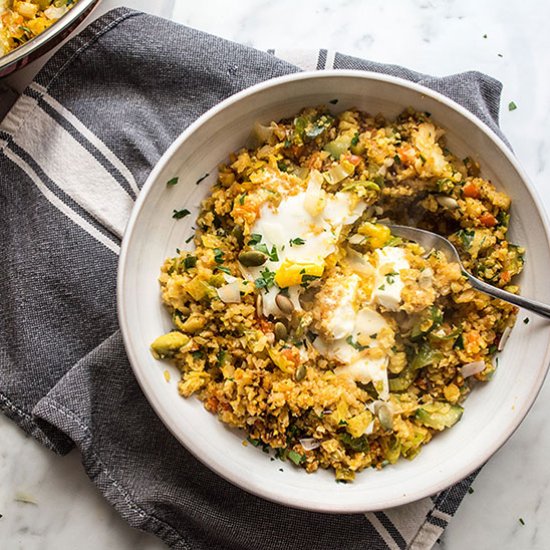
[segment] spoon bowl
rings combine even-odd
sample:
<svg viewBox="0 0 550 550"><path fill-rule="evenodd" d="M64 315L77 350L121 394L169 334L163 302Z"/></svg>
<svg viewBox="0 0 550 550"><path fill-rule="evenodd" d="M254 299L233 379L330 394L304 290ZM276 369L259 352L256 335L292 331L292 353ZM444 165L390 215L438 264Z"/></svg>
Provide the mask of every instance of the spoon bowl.
<svg viewBox="0 0 550 550"><path fill-rule="evenodd" d="M437 250L443 253L446 257L448 261L458 263L464 276L466 277L473 288L494 297L505 301L535 313L546 318L550 318L550 306L537 301L514 294L489 284L481 280L474 276L464 268L458 252L454 245L447 239L440 235L429 231L408 226L396 225L388 225L393 235L415 242L421 245L426 251Z"/></svg>

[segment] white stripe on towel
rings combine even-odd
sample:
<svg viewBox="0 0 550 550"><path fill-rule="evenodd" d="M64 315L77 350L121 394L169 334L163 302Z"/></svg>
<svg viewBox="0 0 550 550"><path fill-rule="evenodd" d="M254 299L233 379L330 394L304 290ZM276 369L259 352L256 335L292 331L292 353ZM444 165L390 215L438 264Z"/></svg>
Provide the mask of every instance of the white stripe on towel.
<svg viewBox="0 0 550 550"><path fill-rule="evenodd" d="M29 87L41 94L42 99L50 105L54 109L99 151L125 179L130 187L137 196L139 189L133 175L123 162L111 151L104 142L84 125L72 112L67 109L49 94L45 88L37 83L32 83Z"/></svg>
<svg viewBox="0 0 550 550"><path fill-rule="evenodd" d="M46 199L56 208L89 234L116 254L118 255L120 251L119 245L97 230L94 226L84 219L70 208L45 185L33 169L10 149L5 146L3 153L26 173Z"/></svg>
<svg viewBox="0 0 550 550"><path fill-rule="evenodd" d="M301 68L301 69L309 71L316 70L319 51L308 49L303 50L297 49L277 49L273 51L275 56Z"/></svg>
<svg viewBox="0 0 550 550"><path fill-rule="evenodd" d="M32 118L27 116L26 123L20 126L18 132L13 135L14 142L30 156L53 183L113 234L121 238L133 205L133 199L103 166L55 120L41 108L35 107ZM25 95L22 100L28 100Z"/></svg>

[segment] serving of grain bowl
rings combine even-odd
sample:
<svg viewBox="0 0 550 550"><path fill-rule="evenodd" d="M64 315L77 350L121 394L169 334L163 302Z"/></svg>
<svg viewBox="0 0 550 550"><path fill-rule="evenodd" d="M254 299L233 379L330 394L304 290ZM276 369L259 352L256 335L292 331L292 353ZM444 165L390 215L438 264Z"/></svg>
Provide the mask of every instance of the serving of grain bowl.
<svg viewBox="0 0 550 550"><path fill-rule="evenodd" d="M496 353L501 350L515 319L517 308L471 289L456 263L449 263L442 254L392 236L388 222L427 228L448 237L458 248L466 268L490 283L517 293L513 278L523 267L523 249L507 241L510 198L480 176L480 166L470 158L458 159L446 148L445 135L428 113L406 110L393 120L352 109L333 115L325 107L305 108L294 117L254 127L254 143L234 153L219 168L218 181L200 208L192 249L186 244L162 265L160 279L162 299L173 319L173 330L157 338L150 346L155 357L172 361L180 371L179 393L186 398L195 394L220 421L246 432L247 442L311 472L320 468L333 469L337 481L349 482L364 468L380 469L402 458L413 459L433 437L461 420L464 400L477 383L489 381L497 365ZM176 220L186 216L189 211L173 209ZM178 185L177 176L166 185Z"/></svg>
<svg viewBox="0 0 550 550"><path fill-rule="evenodd" d="M0 0L0 56L3 56L43 32L69 11L78 0Z"/></svg>

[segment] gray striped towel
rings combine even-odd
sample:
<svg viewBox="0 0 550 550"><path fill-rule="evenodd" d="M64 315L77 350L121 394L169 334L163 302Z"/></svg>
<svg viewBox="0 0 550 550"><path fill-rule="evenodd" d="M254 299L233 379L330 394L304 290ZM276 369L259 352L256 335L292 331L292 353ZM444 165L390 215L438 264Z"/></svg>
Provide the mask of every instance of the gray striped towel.
<svg viewBox="0 0 550 550"><path fill-rule="evenodd" d="M178 444L151 410L132 375L119 334L115 310L115 278L120 241L134 201L151 168L175 137L202 113L226 97L252 84L306 68L362 69L390 74L412 80L448 95L469 109L497 133L500 83L476 71L438 79L393 66L382 65L332 52L302 52L289 64L287 52L264 53L128 9L117 9L102 17L65 45L37 76L0 125L0 245L2 314L0 318L0 405L4 413L51 450L64 455L76 445L88 475L130 525L154 533L175 549L194 549L429 549L440 536L469 488L473 476L435 496L399 508L362 515L327 515L291 509L253 497L216 476Z"/></svg>

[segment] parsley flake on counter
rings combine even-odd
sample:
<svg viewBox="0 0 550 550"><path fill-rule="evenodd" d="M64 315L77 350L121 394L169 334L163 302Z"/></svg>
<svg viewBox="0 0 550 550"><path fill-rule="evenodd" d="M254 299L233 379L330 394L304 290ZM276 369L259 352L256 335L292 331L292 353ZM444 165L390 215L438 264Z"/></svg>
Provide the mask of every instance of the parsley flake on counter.
<svg viewBox="0 0 550 550"><path fill-rule="evenodd" d="M522 525L525 525L525 520L524 522L523 518L520 517L519 519L519 523Z"/></svg>
<svg viewBox="0 0 550 550"><path fill-rule="evenodd" d="M528 324L530 320L527 316L526 318L523 319L523 323L526 324Z"/></svg>
<svg viewBox="0 0 550 550"><path fill-rule="evenodd" d="M514 101L510 101L508 105L508 109L509 111L513 111L517 109L517 106L515 102Z"/></svg>
<svg viewBox="0 0 550 550"><path fill-rule="evenodd" d="M183 218L190 214L190 211L186 209L179 210L175 210L174 208L172 217L178 220Z"/></svg>
<svg viewBox="0 0 550 550"><path fill-rule="evenodd" d="M179 180L179 178L178 177L174 177L167 181L166 185L169 186L173 186L177 184Z"/></svg>

